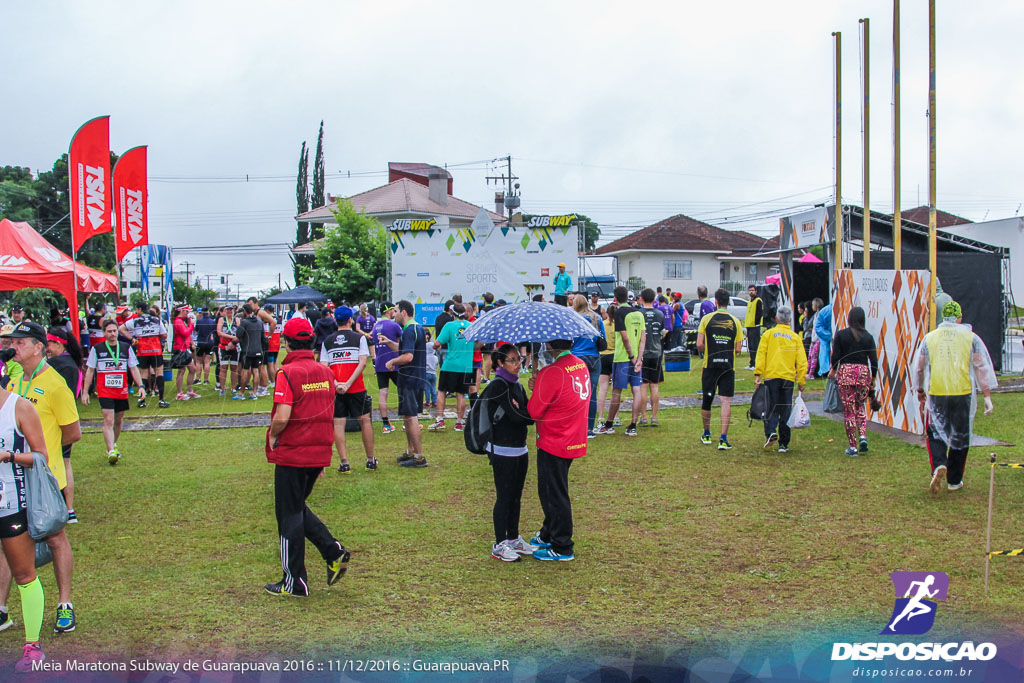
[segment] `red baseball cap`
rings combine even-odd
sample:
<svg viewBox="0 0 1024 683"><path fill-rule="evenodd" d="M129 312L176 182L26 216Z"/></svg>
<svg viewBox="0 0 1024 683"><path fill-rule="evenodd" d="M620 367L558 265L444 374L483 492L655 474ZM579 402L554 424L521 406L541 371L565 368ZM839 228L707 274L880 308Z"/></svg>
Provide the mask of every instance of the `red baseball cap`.
<svg viewBox="0 0 1024 683"><path fill-rule="evenodd" d="M299 318L292 318L286 322L282 334L286 337L294 339L303 340L313 338L314 334L312 326L307 319Z"/></svg>

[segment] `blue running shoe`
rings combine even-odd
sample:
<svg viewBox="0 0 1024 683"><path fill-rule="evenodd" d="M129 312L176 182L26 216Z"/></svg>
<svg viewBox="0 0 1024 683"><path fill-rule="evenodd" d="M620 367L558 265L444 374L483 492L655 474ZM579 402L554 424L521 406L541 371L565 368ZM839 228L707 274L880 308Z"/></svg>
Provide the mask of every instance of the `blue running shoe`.
<svg viewBox="0 0 1024 683"><path fill-rule="evenodd" d="M538 560L549 561L570 561L574 560L574 554L560 554L549 547L538 549L533 553L533 557Z"/></svg>
<svg viewBox="0 0 1024 683"><path fill-rule="evenodd" d="M728 441L725 435L721 435L718 446L718 450L728 450L733 449L731 445Z"/></svg>
<svg viewBox="0 0 1024 683"><path fill-rule="evenodd" d="M538 533L534 537L530 539L529 544L537 548L542 549L549 549L551 546L551 544L543 541Z"/></svg>

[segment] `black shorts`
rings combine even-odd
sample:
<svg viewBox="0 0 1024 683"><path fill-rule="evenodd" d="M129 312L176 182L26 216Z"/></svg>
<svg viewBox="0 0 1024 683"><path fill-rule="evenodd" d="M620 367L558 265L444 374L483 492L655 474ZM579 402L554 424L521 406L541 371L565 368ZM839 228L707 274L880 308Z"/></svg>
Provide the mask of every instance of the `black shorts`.
<svg viewBox="0 0 1024 683"><path fill-rule="evenodd" d="M423 403L424 395L422 383L419 379L408 379L400 386L398 386L399 401L398 408L398 414L402 417L417 417L423 410Z"/></svg>
<svg viewBox="0 0 1024 683"><path fill-rule="evenodd" d="M241 368L244 370L251 370L258 369L263 363L263 354L258 354L256 355L248 355L241 359Z"/></svg>
<svg viewBox="0 0 1024 683"><path fill-rule="evenodd" d="M395 384L396 388L398 387L397 372L395 371L388 371L384 372L376 372L376 377L379 390L387 390L389 382Z"/></svg>
<svg viewBox="0 0 1024 683"><path fill-rule="evenodd" d="M236 349L230 350L221 348L220 351L220 362L224 365L231 366L238 365L238 350Z"/></svg>
<svg viewBox="0 0 1024 683"><path fill-rule="evenodd" d="M475 385L475 374L443 370L439 373L437 389L440 392L455 394L467 394L470 387Z"/></svg>
<svg viewBox="0 0 1024 683"><path fill-rule="evenodd" d="M0 518L0 538L13 538L27 532L28 528L27 519L27 514L25 510L21 510L13 514Z"/></svg>
<svg viewBox="0 0 1024 683"><path fill-rule="evenodd" d="M735 377L735 372L733 368L721 369L705 368L702 372L702 410L710 410L714 398L716 394L722 397L729 398L734 397Z"/></svg>
<svg viewBox="0 0 1024 683"><path fill-rule="evenodd" d="M72 448L73 444L62 445L62 457L67 460L71 458Z"/></svg>
<svg viewBox="0 0 1024 683"><path fill-rule="evenodd" d="M155 369L162 368L164 364L163 355L147 355L143 356L137 356L139 370L148 369Z"/></svg>
<svg viewBox="0 0 1024 683"><path fill-rule="evenodd" d="M265 335L262 339L262 343L261 346L264 357L269 350L269 339Z"/></svg>
<svg viewBox="0 0 1024 683"><path fill-rule="evenodd" d="M614 354L610 353L599 356L601 357L600 375L611 377L613 370L613 360Z"/></svg>
<svg viewBox="0 0 1024 683"><path fill-rule="evenodd" d="M334 409L334 419L358 418L371 413L371 400L366 390L358 392L339 394L335 394Z"/></svg>
<svg viewBox="0 0 1024 683"><path fill-rule="evenodd" d="M113 410L115 413L120 412L126 412L129 408L129 403L128 399L117 399L113 398L99 397L98 399L101 410Z"/></svg>
<svg viewBox="0 0 1024 683"><path fill-rule="evenodd" d="M196 344L196 350L195 354L197 358L201 358L210 355L212 355L215 347L215 345L211 343Z"/></svg>
<svg viewBox="0 0 1024 683"><path fill-rule="evenodd" d="M663 357L659 355L657 358L649 358L643 357L642 362L641 375L643 384L659 384L664 382Z"/></svg>

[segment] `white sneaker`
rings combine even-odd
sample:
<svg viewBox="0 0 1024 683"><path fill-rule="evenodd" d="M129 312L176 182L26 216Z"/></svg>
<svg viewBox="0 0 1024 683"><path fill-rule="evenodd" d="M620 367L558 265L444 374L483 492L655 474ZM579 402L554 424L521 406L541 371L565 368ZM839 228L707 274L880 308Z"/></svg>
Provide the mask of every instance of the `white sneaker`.
<svg viewBox="0 0 1024 683"><path fill-rule="evenodd" d="M435 418L434 422L428 427L428 431L443 431L446 427L444 419Z"/></svg>
<svg viewBox="0 0 1024 683"><path fill-rule="evenodd" d="M506 545L520 555L532 555L537 548L537 546L531 545L520 536L515 539L506 541Z"/></svg>
<svg viewBox="0 0 1024 683"><path fill-rule="evenodd" d="M949 491L953 491L958 490L964 486L964 482L962 480L960 483L956 484L949 484L948 483L947 488Z"/></svg>
<svg viewBox="0 0 1024 683"><path fill-rule="evenodd" d="M508 541L503 541L503 542L493 545L492 550L491 557L506 562L515 562L520 560L520 554L510 546Z"/></svg>

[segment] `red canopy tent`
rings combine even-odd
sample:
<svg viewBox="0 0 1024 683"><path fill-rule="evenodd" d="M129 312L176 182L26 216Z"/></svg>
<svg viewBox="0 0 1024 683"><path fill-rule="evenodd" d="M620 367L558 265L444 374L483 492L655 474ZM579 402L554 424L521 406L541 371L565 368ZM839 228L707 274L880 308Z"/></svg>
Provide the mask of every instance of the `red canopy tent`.
<svg viewBox="0 0 1024 683"><path fill-rule="evenodd" d="M62 294L68 302L71 321L75 335L79 335L78 306L75 283L77 276L77 292L92 293L118 293L118 284L116 276L80 264L75 265L70 257L55 248L27 223L0 219L0 292L32 287L50 289Z"/></svg>

